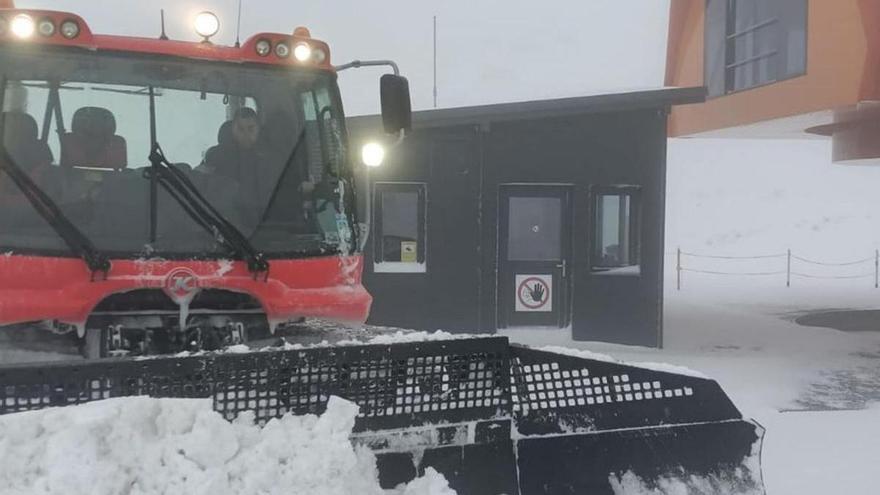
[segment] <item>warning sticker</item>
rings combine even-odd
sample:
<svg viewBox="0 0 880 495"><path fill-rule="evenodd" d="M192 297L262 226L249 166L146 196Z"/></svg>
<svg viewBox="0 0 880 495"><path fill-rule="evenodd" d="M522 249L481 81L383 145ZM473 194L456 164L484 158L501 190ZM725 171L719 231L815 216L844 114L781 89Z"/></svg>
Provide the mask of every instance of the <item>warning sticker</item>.
<svg viewBox="0 0 880 495"><path fill-rule="evenodd" d="M401 262L417 262L417 242L411 241L401 241Z"/></svg>
<svg viewBox="0 0 880 495"><path fill-rule="evenodd" d="M516 296L515 309L518 312L548 312L552 311L552 275L515 275Z"/></svg>

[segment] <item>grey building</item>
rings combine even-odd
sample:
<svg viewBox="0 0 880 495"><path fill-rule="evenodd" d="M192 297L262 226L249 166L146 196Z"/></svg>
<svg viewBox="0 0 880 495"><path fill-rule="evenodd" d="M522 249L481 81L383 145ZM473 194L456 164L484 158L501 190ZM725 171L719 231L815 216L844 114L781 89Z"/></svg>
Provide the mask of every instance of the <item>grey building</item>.
<svg viewBox="0 0 880 495"><path fill-rule="evenodd" d="M365 172L361 216L372 225L365 251L365 284L375 298L369 323L417 329L491 333L511 327L548 327L571 333L573 339L662 347L664 217L667 121L670 106L703 101L704 88L682 88L416 112L413 133L390 153L385 165ZM381 133L378 117L351 117L347 124L355 146Z"/></svg>

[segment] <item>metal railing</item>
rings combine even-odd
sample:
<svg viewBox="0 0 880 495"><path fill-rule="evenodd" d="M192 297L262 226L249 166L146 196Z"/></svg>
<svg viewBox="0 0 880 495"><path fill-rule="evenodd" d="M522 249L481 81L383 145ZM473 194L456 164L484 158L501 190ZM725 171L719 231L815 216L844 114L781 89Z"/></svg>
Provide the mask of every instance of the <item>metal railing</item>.
<svg viewBox="0 0 880 495"><path fill-rule="evenodd" d="M873 256L851 261L837 262L820 261L797 255L790 248L784 253L767 254L748 256L724 255L712 255L687 252L678 247L675 253L670 253L676 257L676 289L681 291L682 273L687 272L721 276L768 277L784 275L786 287L791 287L792 277L808 279L843 280L873 278L875 288L880 288L880 250L875 250ZM689 258L721 261L737 261L780 260L779 268L757 270L733 271L721 269L705 269L688 266L682 261ZM809 267L839 268L844 267L855 267L869 264L873 264L873 270L855 273L837 274L829 274L809 273ZM784 259L785 267L781 266Z"/></svg>

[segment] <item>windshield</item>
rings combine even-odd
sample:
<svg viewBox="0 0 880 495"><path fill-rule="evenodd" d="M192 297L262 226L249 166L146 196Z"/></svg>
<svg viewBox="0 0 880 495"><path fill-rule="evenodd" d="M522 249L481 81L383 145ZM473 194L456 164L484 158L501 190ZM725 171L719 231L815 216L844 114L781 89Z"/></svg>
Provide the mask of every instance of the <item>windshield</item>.
<svg viewBox="0 0 880 495"><path fill-rule="evenodd" d="M148 173L151 144L150 93L154 94L156 138L168 160L188 176L202 195L260 251L270 255L311 255L350 250L351 218L345 210L348 180L343 119L333 75L319 72L237 64L186 61L66 50L37 53L0 49L0 77L4 78L2 126L3 142L11 157L59 207L62 213L102 251L116 254L229 256L229 248L191 217L162 187L152 196ZM64 241L32 207L9 178L0 173L0 250L67 251ZM154 232L150 224L153 208L157 218Z"/></svg>

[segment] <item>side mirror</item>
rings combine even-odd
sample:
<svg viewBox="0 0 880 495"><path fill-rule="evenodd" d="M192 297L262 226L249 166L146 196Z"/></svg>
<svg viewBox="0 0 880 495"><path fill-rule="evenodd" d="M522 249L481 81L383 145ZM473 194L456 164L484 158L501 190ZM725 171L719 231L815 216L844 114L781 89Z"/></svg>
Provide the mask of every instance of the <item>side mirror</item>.
<svg viewBox="0 0 880 495"><path fill-rule="evenodd" d="M408 80L404 77L391 74L384 74L380 80L380 92L383 124L385 132L389 134L397 134L401 131L408 133L412 127L412 115L410 94Z"/></svg>

